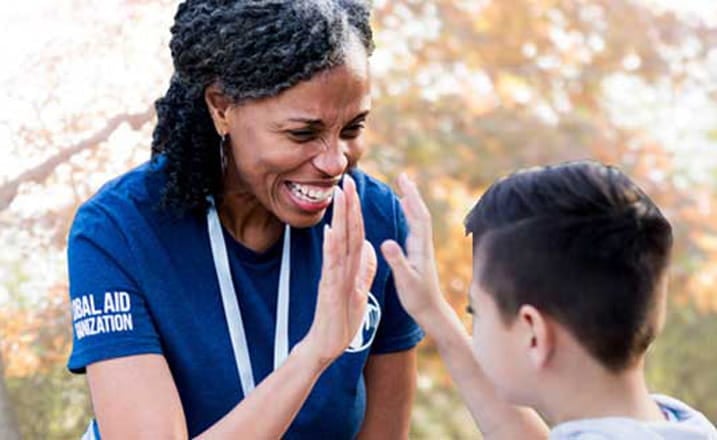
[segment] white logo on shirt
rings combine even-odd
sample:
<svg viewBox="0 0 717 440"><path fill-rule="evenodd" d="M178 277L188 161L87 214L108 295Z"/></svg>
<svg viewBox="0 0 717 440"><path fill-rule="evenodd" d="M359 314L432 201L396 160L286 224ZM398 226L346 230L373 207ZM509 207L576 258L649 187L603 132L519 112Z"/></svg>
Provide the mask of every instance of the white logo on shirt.
<svg viewBox="0 0 717 440"><path fill-rule="evenodd" d="M131 309L131 297L127 292L121 291L105 292L104 299L101 306L95 303L95 296L91 294L84 295L72 300L72 312L75 331L78 340L88 336L104 333L127 331L133 330L133 323Z"/></svg>
<svg viewBox="0 0 717 440"><path fill-rule="evenodd" d="M362 325L360 326L358 331L346 350L346 352L354 353L362 351L368 348L374 340L381 318L381 309L377 299L370 291L368 294L368 302Z"/></svg>

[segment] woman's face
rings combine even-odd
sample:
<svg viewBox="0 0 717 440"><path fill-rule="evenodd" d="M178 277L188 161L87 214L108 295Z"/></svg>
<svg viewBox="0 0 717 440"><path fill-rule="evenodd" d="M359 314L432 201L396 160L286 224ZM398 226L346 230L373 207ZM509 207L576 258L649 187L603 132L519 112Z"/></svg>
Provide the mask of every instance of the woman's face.
<svg viewBox="0 0 717 440"><path fill-rule="evenodd" d="M365 51L357 49L349 51L345 64L323 72L273 97L256 100L230 107L227 111L227 117L231 147L238 183L228 182L227 191L248 191L271 213L282 221L296 227L308 227L320 221L331 201L334 189L342 174L359 159L363 152L362 133L371 104L368 63Z"/></svg>

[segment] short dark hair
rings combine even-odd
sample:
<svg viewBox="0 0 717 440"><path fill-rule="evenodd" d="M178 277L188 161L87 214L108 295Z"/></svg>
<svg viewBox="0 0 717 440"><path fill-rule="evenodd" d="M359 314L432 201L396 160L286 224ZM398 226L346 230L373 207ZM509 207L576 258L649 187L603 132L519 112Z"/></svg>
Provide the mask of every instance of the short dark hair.
<svg viewBox="0 0 717 440"><path fill-rule="evenodd" d="M651 199L623 173L616 168L591 161L580 161L520 171L493 184L470 211L465 220L466 232L473 236L474 256L477 263L476 277L482 288L494 298L505 323L510 325L522 305L530 304L558 321L605 367L616 372L626 369L646 350L658 332L655 312L658 301L658 285L667 268L672 244L672 227Z"/></svg>
<svg viewBox="0 0 717 440"><path fill-rule="evenodd" d="M222 177L218 146L221 139L216 132L204 99L204 91L210 85L217 84L225 95L236 103L273 96L321 72L343 64L348 52L350 38L357 38L369 56L374 48L370 19L370 1L359 0L187 0L179 4L171 31L170 47L175 70L165 96L156 101L157 121L152 140L152 156L165 155L166 165L163 169L168 177L161 205L182 211L206 209L206 195L220 196Z"/></svg>

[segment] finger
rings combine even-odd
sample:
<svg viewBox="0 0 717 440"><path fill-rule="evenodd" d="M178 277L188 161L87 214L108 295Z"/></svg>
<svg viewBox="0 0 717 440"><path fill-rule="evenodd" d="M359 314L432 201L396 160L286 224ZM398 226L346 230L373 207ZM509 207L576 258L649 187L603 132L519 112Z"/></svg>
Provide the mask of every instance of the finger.
<svg viewBox="0 0 717 440"><path fill-rule="evenodd" d="M336 258L334 250L335 246L333 246L331 232L331 228L325 223L323 230L323 268L326 269L332 266Z"/></svg>
<svg viewBox="0 0 717 440"><path fill-rule="evenodd" d="M405 173L401 173L398 179L398 184L401 189L406 205L406 211L419 220L424 220L428 219L430 222L430 213L414 181L409 178Z"/></svg>
<svg viewBox="0 0 717 440"><path fill-rule="evenodd" d="M399 185L403 186L403 191L405 195L400 201L402 207L406 216L409 227L409 237L406 243L406 248L408 252L408 257L411 262L418 265L420 259L433 256L433 238L431 217L429 211L416 186L404 173L399 178Z"/></svg>
<svg viewBox="0 0 717 440"><path fill-rule="evenodd" d="M331 227L333 233L334 245L340 255L345 255L346 231L345 223L346 221L346 206L345 201L346 197L344 192L341 188L336 187L333 204L333 213Z"/></svg>
<svg viewBox="0 0 717 440"><path fill-rule="evenodd" d="M368 292L370 289L377 270L377 260L376 253L371 243L365 240L361 252L361 264L359 272L358 285L358 289L364 292Z"/></svg>
<svg viewBox="0 0 717 440"><path fill-rule="evenodd" d="M325 285L331 286L336 282L337 276L336 272L339 265L337 258L336 245L335 247L334 238L332 232L328 225L324 225L323 236L324 234L323 251L323 258L321 279L321 283Z"/></svg>
<svg viewBox="0 0 717 440"><path fill-rule="evenodd" d="M422 201L416 187L410 181L404 173L399 176L398 183L404 196L399 200L402 207L411 231L415 235L424 238L431 236L430 226L430 218L426 213L428 212L421 209Z"/></svg>
<svg viewBox="0 0 717 440"><path fill-rule="evenodd" d="M417 241L422 242L432 239L431 222L424 219L421 219L413 213L409 200L404 198L399 200L403 212L408 226L408 236L413 238L414 243Z"/></svg>
<svg viewBox="0 0 717 440"><path fill-rule="evenodd" d="M407 289L417 276L416 272L407 259L398 243L392 240L385 240L381 246L381 250L384 257L391 268L394 276L394 281L398 289L403 290Z"/></svg>
<svg viewBox="0 0 717 440"><path fill-rule="evenodd" d="M349 324L351 328L351 334L355 334L358 330L358 328L363 321L368 301L368 292L357 288L355 288L350 295L349 318Z"/></svg>
<svg viewBox="0 0 717 440"><path fill-rule="evenodd" d="M361 209L361 205L355 182L351 176L347 175L347 184L349 187L352 195L349 201L351 207L350 214L351 228L358 233L354 238L354 248L360 251L363 247L365 237L365 233L363 217Z"/></svg>
<svg viewBox="0 0 717 440"><path fill-rule="evenodd" d="M362 252L364 241L364 228L360 205L356 188L355 183L349 175L345 175L344 188L346 196L347 219L346 224L346 234L348 238L347 249L348 251L346 280L355 285L361 264Z"/></svg>

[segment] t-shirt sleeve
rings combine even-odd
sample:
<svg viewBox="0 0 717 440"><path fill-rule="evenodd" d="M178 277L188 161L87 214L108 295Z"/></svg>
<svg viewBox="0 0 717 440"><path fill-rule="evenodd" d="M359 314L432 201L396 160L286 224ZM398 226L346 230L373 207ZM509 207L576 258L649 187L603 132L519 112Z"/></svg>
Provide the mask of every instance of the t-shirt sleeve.
<svg viewBox="0 0 717 440"><path fill-rule="evenodd" d="M67 368L74 373L84 373L87 365L102 360L139 354L162 353L159 338L148 310L145 296L132 274L137 274L127 238L119 226L104 208L89 202L80 208L74 220L68 240L68 258L69 288L73 333L73 345Z"/></svg>
<svg viewBox="0 0 717 440"><path fill-rule="evenodd" d="M383 314L371 351L374 354L378 354L404 351L414 347L424 338L424 332L402 306L397 293L392 273L390 273L385 286ZM393 204L397 241L405 250L405 243L408 232L408 226L403 211L398 201L394 196Z"/></svg>

